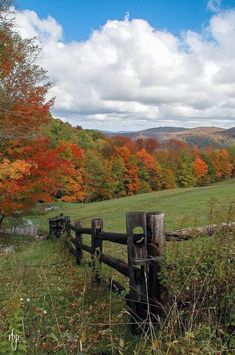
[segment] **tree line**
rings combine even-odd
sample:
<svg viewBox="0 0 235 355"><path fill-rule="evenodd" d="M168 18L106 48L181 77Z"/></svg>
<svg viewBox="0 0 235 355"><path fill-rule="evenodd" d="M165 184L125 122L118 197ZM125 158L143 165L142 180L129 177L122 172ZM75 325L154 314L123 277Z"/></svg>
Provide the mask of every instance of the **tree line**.
<svg viewBox="0 0 235 355"><path fill-rule="evenodd" d="M208 147L200 149L196 146L192 146L177 140L172 140L162 143L153 138L141 138L133 139L119 135L110 137L96 131L83 130L79 127L73 127L68 123L64 123L60 120L51 118L47 131L53 145L62 148L66 151L66 159L73 163L73 173L66 178L62 189L57 191L56 197L64 201L73 202L88 202L120 197L178 187L190 187L207 185L233 176L235 164L235 148L220 148Z"/></svg>

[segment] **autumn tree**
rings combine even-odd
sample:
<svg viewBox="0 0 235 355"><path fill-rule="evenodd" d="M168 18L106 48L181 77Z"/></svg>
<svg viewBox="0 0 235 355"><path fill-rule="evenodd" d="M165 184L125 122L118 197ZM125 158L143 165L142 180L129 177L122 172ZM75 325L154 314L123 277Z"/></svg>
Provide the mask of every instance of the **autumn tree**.
<svg viewBox="0 0 235 355"><path fill-rule="evenodd" d="M25 211L29 210L36 202L41 201L50 202L53 200L53 196L62 185L63 181L62 177L71 172L71 164L62 155L63 151L62 147L51 148L49 139L41 138L31 143L23 145L20 141L18 146L16 141L15 146L10 148L8 154L9 159L3 158L0 163L0 203L1 213L6 216L19 216Z"/></svg>
<svg viewBox="0 0 235 355"><path fill-rule="evenodd" d="M8 7L11 2L2 0L0 6L0 100L0 142L8 142L15 139L28 139L36 133L43 123L47 122L49 115L49 111L52 101L46 101L45 97L50 86L47 80L45 71L35 63L40 50L33 39L22 39L19 34L15 31L11 18L5 16Z"/></svg>
<svg viewBox="0 0 235 355"><path fill-rule="evenodd" d="M20 208L21 206L16 204L16 200L9 198L12 195L17 194L20 188L19 185L20 180L24 180L26 176L30 174L30 168L33 166L21 159L16 160L12 163L7 159L3 159L0 163L0 206L2 206L1 210L0 225L6 213L15 211L16 207Z"/></svg>
<svg viewBox="0 0 235 355"><path fill-rule="evenodd" d="M137 164L135 156L133 155L128 147L124 146L120 147L116 147L115 150L115 156L119 158L122 162L125 168L124 177L123 175L123 180L126 192L126 195L130 195L138 193L140 190L140 180L139 180Z"/></svg>
<svg viewBox="0 0 235 355"><path fill-rule="evenodd" d="M162 185L162 169L159 163L155 160L153 156L144 149L141 149L136 155L137 159L137 163L139 176L140 179L141 189L142 192L148 192L153 190L157 190L161 189Z"/></svg>
<svg viewBox="0 0 235 355"><path fill-rule="evenodd" d="M59 141L57 146L63 149L61 155L63 159L67 162L67 167L64 172L62 180L61 189L56 192L57 197L60 197L61 200L67 202L82 202L86 199L86 194L84 188L83 171L84 173L84 151L79 147L76 144L65 141Z"/></svg>
<svg viewBox="0 0 235 355"><path fill-rule="evenodd" d="M206 162L199 157L198 157L194 160L193 165L193 172L196 177L197 181L197 185L203 185L204 179L208 172L208 167L206 163Z"/></svg>
<svg viewBox="0 0 235 355"><path fill-rule="evenodd" d="M111 137L110 136L109 141L114 148L122 147L126 147L132 153L134 153L136 150L136 145L134 141L129 137L120 135L116 135L116 136Z"/></svg>
<svg viewBox="0 0 235 355"><path fill-rule="evenodd" d="M158 143L157 139L149 137L150 138L137 138L135 141L136 146L138 151L142 149L146 150L147 152L151 154L159 148L160 146L159 141Z"/></svg>
<svg viewBox="0 0 235 355"><path fill-rule="evenodd" d="M232 176L234 176L235 178L235 144L233 144L229 149L230 160L232 165Z"/></svg>
<svg viewBox="0 0 235 355"><path fill-rule="evenodd" d="M49 87L48 83L42 84L46 78L44 70L39 67L34 63L39 52L38 48L33 44L32 40L22 40L17 33L10 32L9 35L12 42L11 51L13 59L7 71L3 67L0 84L0 110L1 114L0 129L0 139L5 142L14 139L28 139L34 135L38 130L48 119L48 111L53 101L45 102L45 96ZM1 63L2 68L5 64Z"/></svg>
<svg viewBox="0 0 235 355"><path fill-rule="evenodd" d="M12 21L10 19L6 20L6 15L10 12L9 8L13 5L13 1L9 0L0 0L0 80L4 74L8 71L11 65L11 61L14 59L9 55L11 52L12 42L10 37L8 34L8 32L12 25Z"/></svg>
<svg viewBox="0 0 235 355"><path fill-rule="evenodd" d="M39 200L49 201L61 181L62 172L68 168L68 164L61 155L62 148L52 148L49 140L40 136L41 128L48 120L50 107L53 102L45 99L50 84L46 80L46 72L35 63L40 50L31 39L23 40L13 28L12 20L7 20L5 14L11 2L0 0L0 153L0 210L2 215L19 215Z"/></svg>
<svg viewBox="0 0 235 355"><path fill-rule="evenodd" d="M233 166L228 150L224 149L225 148L219 149L214 149L210 147L206 149L206 154L209 158L214 171L216 181L218 181L224 178L232 176Z"/></svg>
<svg viewBox="0 0 235 355"><path fill-rule="evenodd" d="M168 168L169 169L163 169L162 178L162 189L172 189L176 187L175 177L174 175L174 171L172 169Z"/></svg>
<svg viewBox="0 0 235 355"><path fill-rule="evenodd" d="M91 202L89 201L103 200L108 199L112 197L112 181L108 161L105 161L99 153L89 150L85 153L84 160L84 170L83 174L84 190L86 197L86 201Z"/></svg>

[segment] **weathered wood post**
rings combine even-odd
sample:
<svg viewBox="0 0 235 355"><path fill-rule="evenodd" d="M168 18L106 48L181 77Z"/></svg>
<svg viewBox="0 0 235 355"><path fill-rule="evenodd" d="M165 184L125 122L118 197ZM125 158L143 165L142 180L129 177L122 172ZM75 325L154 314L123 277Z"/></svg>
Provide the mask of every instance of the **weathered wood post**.
<svg viewBox="0 0 235 355"><path fill-rule="evenodd" d="M67 235L68 238L71 234L70 222L70 218L68 217L67 216L66 223L66 231L65 231Z"/></svg>
<svg viewBox="0 0 235 355"><path fill-rule="evenodd" d="M146 215L144 212L131 212L126 215L127 234L128 234L127 244L128 252L129 274L129 280L130 292L128 296L129 300L127 303L130 308L132 327L132 332L137 333L139 329L143 329L145 325L139 327L138 323L140 324L147 319L147 305L148 299L147 295L148 261L147 234ZM143 235L140 239L135 238L134 231L136 227L141 227L143 231Z"/></svg>
<svg viewBox="0 0 235 355"><path fill-rule="evenodd" d="M70 220L68 216L65 216L64 219L64 233L67 233L68 226L70 222Z"/></svg>
<svg viewBox="0 0 235 355"><path fill-rule="evenodd" d="M57 231L56 226L56 217L52 217L51 220L51 226L52 236L56 236Z"/></svg>
<svg viewBox="0 0 235 355"><path fill-rule="evenodd" d="M96 282L100 282L101 279L97 270L96 265L97 260L99 260L99 257L103 250L103 241L97 238L98 233L102 231L103 229L103 220L101 219L92 219L91 226L91 232L92 230L91 237L91 266L94 273L94 278Z"/></svg>
<svg viewBox="0 0 235 355"><path fill-rule="evenodd" d="M52 226L52 218L49 218L49 237L52 236L53 231Z"/></svg>
<svg viewBox="0 0 235 355"><path fill-rule="evenodd" d="M58 238L59 231L60 227L59 216L56 216L54 222L54 233L57 238Z"/></svg>
<svg viewBox="0 0 235 355"><path fill-rule="evenodd" d="M65 230L65 240L64 238L65 247L68 247L68 243L69 245L68 241L71 235L70 220L70 218L68 217L66 217Z"/></svg>
<svg viewBox="0 0 235 355"><path fill-rule="evenodd" d="M159 273L161 270L160 265L159 258L163 253L165 248L166 242L165 232L164 227L164 213L160 212L150 212L146 214L147 222L148 245L149 265L149 285L148 292L151 299L151 304L155 303L151 307L151 312L155 315L159 315L162 309L161 305L163 300L162 298L163 294L163 288L159 277Z"/></svg>
<svg viewBox="0 0 235 355"><path fill-rule="evenodd" d="M56 224L55 219L56 218L52 217L50 218L49 219L49 234L52 238L52 236L56 236Z"/></svg>
<svg viewBox="0 0 235 355"><path fill-rule="evenodd" d="M64 230L65 224L64 214L62 212L58 218L58 232L57 237L60 237L62 234Z"/></svg>
<svg viewBox="0 0 235 355"><path fill-rule="evenodd" d="M77 265L81 265L82 255L83 257L82 244L82 235L80 231L82 227L81 223L80 221L76 221L75 224L75 236L76 254L76 263Z"/></svg>

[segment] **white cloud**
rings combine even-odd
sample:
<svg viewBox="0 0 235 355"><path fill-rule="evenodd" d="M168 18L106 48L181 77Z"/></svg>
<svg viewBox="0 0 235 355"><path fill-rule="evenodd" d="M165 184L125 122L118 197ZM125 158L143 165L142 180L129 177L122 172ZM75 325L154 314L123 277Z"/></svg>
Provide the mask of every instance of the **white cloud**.
<svg viewBox="0 0 235 355"><path fill-rule="evenodd" d="M62 37L63 29L56 21L53 17L49 16L45 19L41 20L35 12L28 10L24 10L26 11L16 13L16 27L22 36L23 37L37 37L39 41L42 45L48 42L58 42Z"/></svg>
<svg viewBox="0 0 235 355"><path fill-rule="evenodd" d="M209 0L207 4L207 8L211 11L213 12L217 12L220 11L221 7L221 4L222 0Z"/></svg>
<svg viewBox="0 0 235 355"><path fill-rule="evenodd" d="M147 21L140 19L129 20L127 15L123 21L111 20L98 30L93 32L88 41L63 43L63 29L54 18L40 19L35 12L27 10L16 14L16 24L23 37L37 36L42 48L40 63L48 72L50 78L55 84L50 93L56 96L54 114L77 125L93 128L120 130L145 128L161 125L176 125L192 127L198 125L214 125L230 127L235 125L235 47L233 43L235 36L235 10L220 12L213 15L207 28L200 33L187 31L178 37L169 32L152 28Z"/></svg>

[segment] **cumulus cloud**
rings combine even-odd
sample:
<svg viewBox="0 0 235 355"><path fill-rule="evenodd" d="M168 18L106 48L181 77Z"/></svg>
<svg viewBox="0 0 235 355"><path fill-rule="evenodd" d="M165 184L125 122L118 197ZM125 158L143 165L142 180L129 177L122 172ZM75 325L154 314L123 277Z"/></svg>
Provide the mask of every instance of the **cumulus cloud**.
<svg viewBox="0 0 235 355"><path fill-rule="evenodd" d="M228 127L235 126L235 48L233 44L235 36L235 10L220 12L213 15L207 27L201 33L188 30L178 37L167 31L154 29L148 22L142 19L130 19L127 15L123 21L111 20L99 29L93 32L88 40L81 42L71 42L67 43L63 41L63 29L54 18L40 19L34 11L25 10L16 14L16 26L23 37L37 37L42 49L40 64L46 69L54 85L50 92L50 96L56 96L54 115L75 124L90 128L97 128L109 130L133 130L162 125L167 126L178 125L187 127L213 125ZM212 3L219 5L219 0Z"/></svg>

